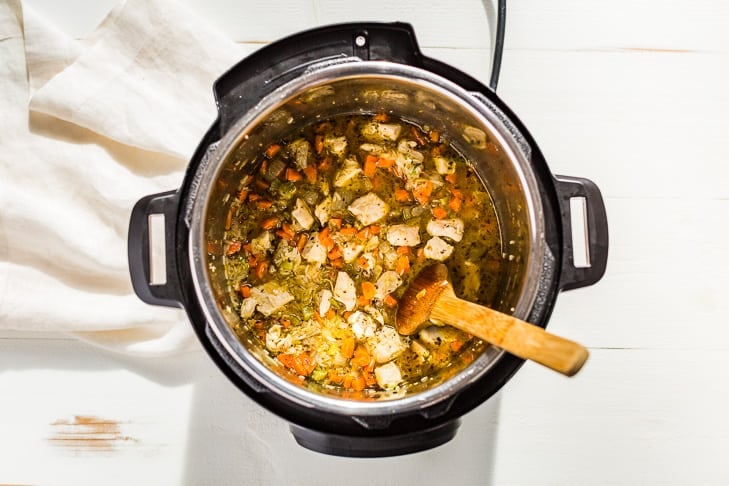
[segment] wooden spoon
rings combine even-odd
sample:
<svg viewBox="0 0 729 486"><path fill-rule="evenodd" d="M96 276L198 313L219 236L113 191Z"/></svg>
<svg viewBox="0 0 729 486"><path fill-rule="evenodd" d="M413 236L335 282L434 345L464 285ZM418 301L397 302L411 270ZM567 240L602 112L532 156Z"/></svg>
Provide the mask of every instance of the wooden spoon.
<svg viewBox="0 0 729 486"><path fill-rule="evenodd" d="M571 377L580 370L588 357L588 350L579 344L547 332L542 328L492 309L460 299L455 294L452 286L448 280L448 268L442 264L436 264L426 268L416 277L400 300L396 320L396 326L400 334L407 335L414 334L427 325L430 318L436 319L478 337L487 342L495 345L523 359L529 359Z"/></svg>

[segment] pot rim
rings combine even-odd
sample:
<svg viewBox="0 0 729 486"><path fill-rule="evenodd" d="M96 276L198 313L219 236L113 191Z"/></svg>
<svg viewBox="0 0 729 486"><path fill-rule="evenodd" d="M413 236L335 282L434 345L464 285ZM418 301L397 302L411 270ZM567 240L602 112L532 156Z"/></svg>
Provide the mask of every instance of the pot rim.
<svg viewBox="0 0 729 486"><path fill-rule="evenodd" d="M542 270L544 222L540 192L534 175L530 168L530 155L517 138L504 116L493 107L482 102L477 96L435 73L413 66L383 61L363 61L357 58L348 58L312 66L302 75L280 86L262 98L256 106L247 112L211 147L195 175L196 185L191 203L188 253L194 290L199 300L208 325L229 356L262 386L302 406L332 413L356 416L373 416L418 411L455 396L487 373L501 358L505 352L500 350L490 358L485 352L458 374L424 391L383 400L361 401L328 396L292 383L269 368L245 348L219 310L217 301L208 280L206 264L204 228L212 187L230 154L257 124L288 101L306 91L332 83L354 78L390 79L417 85L428 91L436 92L449 98L481 122L502 148L513 165L523 189L526 201L529 230L529 248L525 279L514 315L525 319L529 314L537 295L539 275Z"/></svg>

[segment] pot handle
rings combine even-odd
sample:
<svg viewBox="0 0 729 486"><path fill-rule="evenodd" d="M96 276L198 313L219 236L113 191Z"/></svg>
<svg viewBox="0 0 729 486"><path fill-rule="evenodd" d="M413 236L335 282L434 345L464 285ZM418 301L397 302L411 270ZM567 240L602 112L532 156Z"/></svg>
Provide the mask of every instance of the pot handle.
<svg viewBox="0 0 729 486"><path fill-rule="evenodd" d="M592 285L601 279L605 272L608 254L608 229L606 212L602 196L597 186L588 179L556 175L555 180L559 201L563 232L563 247L564 254L559 285L562 290L568 290ZM572 205L573 198L584 207L585 247L585 262L579 266L575 266L575 245L573 240Z"/></svg>
<svg viewBox="0 0 729 486"><path fill-rule="evenodd" d="M143 197L136 203L131 213L128 237L128 259L132 284L135 292L140 299L149 304L176 307L181 307L182 295L177 269L174 235L179 199L176 190ZM163 232L162 238L159 238L159 232ZM162 251L158 251L161 245L164 245ZM150 225L153 230L150 235Z"/></svg>

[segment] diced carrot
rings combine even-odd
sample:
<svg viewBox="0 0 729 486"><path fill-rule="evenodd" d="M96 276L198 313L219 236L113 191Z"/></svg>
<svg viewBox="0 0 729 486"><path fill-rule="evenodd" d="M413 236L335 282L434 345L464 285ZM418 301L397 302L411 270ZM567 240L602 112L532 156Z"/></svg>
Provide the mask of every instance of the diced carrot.
<svg viewBox="0 0 729 486"><path fill-rule="evenodd" d="M407 190L400 188L396 188L394 194L395 200L399 202L408 202L410 199L410 195L408 191Z"/></svg>
<svg viewBox="0 0 729 486"><path fill-rule="evenodd" d="M499 149L497 145L492 142L487 142L485 147L487 151L493 154L497 154L499 153Z"/></svg>
<svg viewBox="0 0 729 486"><path fill-rule="evenodd" d="M223 248L221 243L214 241L208 241L207 244L207 253L211 255L219 256L223 254Z"/></svg>
<svg viewBox="0 0 729 486"><path fill-rule="evenodd" d="M342 385L346 388L351 388L353 377L352 375L346 375L343 379Z"/></svg>
<svg viewBox="0 0 729 486"><path fill-rule="evenodd" d="M370 227L363 227L357 234L357 238L364 241L365 240L369 239L371 235Z"/></svg>
<svg viewBox="0 0 729 486"><path fill-rule="evenodd" d="M233 208L231 207L227 213L224 227L226 231L230 229L232 225L233 213Z"/></svg>
<svg viewBox="0 0 729 486"><path fill-rule="evenodd" d="M354 353L356 341L353 336L348 336L343 338L340 350L342 356L348 359L352 357Z"/></svg>
<svg viewBox="0 0 729 486"><path fill-rule="evenodd" d="M352 381L351 388L356 391L361 391L365 389L366 385L364 378L361 374L358 374L358 375L354 377Z"/></svg>
<svg viewBox="0 0 729 486"><path fill-rule="evenodd" d="M264 175L265 175L268 169L268 160L263 160L258 170L259 174Z"/></svg>
<svg viewBox="0 0 729 486"><path fill-rule="evenodd" d="M296 354L282 353L277 356L277 358L283 365L299 374L303 376L308 376L317 367L314 361L312 355L305 353Z"/></svg>
<svg viewBox="0 0 729 486"><path fill-rule="evenodd" d="M320 155L323 150L324 146L323 139L324 141L324 136L320 134L316 134L314 138L314 144L315 152Z"/></svg>
<svg viewBox="0 0 729 486"><path fill-rule="evenodd" d="M338 246L336 244L332 250L328 252L327 257L331 260L336 260L340 258L342 258L343 254L342 249Z"/></svg>
<svg viewBox="0 0 729 486"><path fill-rule="evenodd" d="M264 200L260 200L256 202L256 205L259 210L260 209L265 210L269 209L273 206L273 202L272 201Z"/></svg>
<svg viewBox="0 0 729 486"><path fill-rule="evenodd" d="M264 260L259 263L256 267L255 272L256 277L260 280L261 279L265 276L268 270L268 262Z"/></svg>
<svg viewBox="0 0 729 486"><path fill-rule="evenodd" d="M427 180L414 185L416 186L412 189L414 199L421 205L426 205L429 201L432 194L433 189L433 185L431 181Z"/></svg>
<svg viewBox="0 0 729 486"><path fill-rule="evenodd" d="M330 265L334 268L340 269L343 268L344 264L344 260L341 258L337 258L339 259L331 260L330 261Z"/></svg>
<svg viewBox="0 0 729 486"><path fill-rule="evenodd" d="M317 168L315 165L306 165L308 166L303 169L304 174L306 178L309 183L316 183L318 177L318 173Z"/></svg>
<svg viewBox="0 0 729 486"><path fill-rule="evenodd" d="M356 235L358 233L357 229L353 227L350 225L346 225L340 229L339 232L343 235L349 237Z"/></svg>
<svg viewBox="0 0 729 486"><path fill-rule="evenodd" d="M283 221L282 225L282 229L283 235L282 237L289 241L293 241L295 237L296 233L296 232L292 225L289 224Z"/></svg>
<svg viewBox="0 0 729 486"><path fill-rule="evenodd" d="M424 252L424 248L420 247L422 248L419 248L416 254L416 260L419 264L420 263L425 260Z"/></svg>
<svg viewBox="0 0 729 486"><path fill-rule="evenodd" d="M389 120L389 116L387 114L383 113L379 113L379 114L374 115L372 119L377 122L386 122Z"/></svg>
<svg viewBox="0 0 729 486"><path fill-rule="evenodd" d="M363 170L364 174L369 178L375 177L376 169L377 157L369 153L365 158Z"/></svg>
<svg viewBox="0 0 729 486"><path fill-rule="evenodd" d="M351 366L363 368L366 367L370 364L371 357L367 349L364 345L360 344L355 347L354 354L350 362Z"/></svg>
<svg viewBox="0 0 729 486"><path fill-rule="evenodd" d="M248 198L249 201L254 202L258 201L262 199L262 196L258 194L252 193L251 193Z"/></svg>
<svg viewBox="0 0 729 486"><path fill-rule="evenodd" d="M237 195L237 198L239 202L244 202L246 199L248 195L248 190L242 189L244 190L240 190Z"/></svg>
<svg viewBox="0 0 729 486"><path fill-rule="evenodd" d="M297 244L297 250L298 250L300 254L303 250L307 242L308 238L307 234L303 233L301 233L298 239Z"/></svg>
<svg viewBox="0 0 729 486"><path fill-rule="evenodd" d="M333 126L331 122L327 121L324 121L316 125L315 129L316 133L323 133L330 130Z"/></svg>
<svg viewBox="0 0 729 486"><path fill-rule="evenodd" d="M372 283L367 281L363 281L361 285L362 294L366 299L370 300L374 298L376 291L376 289L375 284Z"/></svg>
<svg viewBox="0 0 729 486"><path fill-rule="evenodd" d="M412 136L420 146L425 145L426 141L423 137L421 131L417 128L413 126L412 126L410 131Z"/></svg>
<svg viewBox="0 0 729 486"><path fill-rule="evenodd" d="M393 167L395 164L395 160L390 158L385 158L381 157L377 159L376 166L381 168L385 168L385 169Z"/></svg>
<svg viewBox="0 0 729 486"><path fill-rule="evenodd" d="M267 148L265 152L265 156L270 159L271 158L275 156L281 149L281 145L277 144L272 144Z"/></svg>
<svg viewBox="0 0 729 486"><path fill-rule="evenodd" d="M332 319L336 316L336 312L334 310L330 308L330 310L329 308L325 314L325 316L326 318L331 320Z"/></svg>
<svg viewBox="0 0 729 486"><path fill-rule="evenodd" d="M362 373L366 386L371 386L369 387L376 385L377 382L374 373L368 370L364 370Z"/></svg>
<svg viewBox="0 0 729 486"><path fill-rule="evenodd" d="M410 264L409 259L407 255L399 255L396 260L395 271L400 275L407 273L410 269Z"/></svg>
<svg viewBox="0 0 729 486"><path fill-rule="evenodd" d="M371 299L367 299L366 297L362 295L357 298L357 305L360 307L366 307L371 305Z"/></svg>
<svg viewBox="0 0 729 486"><path fill-rule="evenodd" d="M455 197L450 200L448 204L449 208L455 212L457 212L461 209L462 203L462 199L458 198L459 197Z"/></svg>
<svg viewBox="0 0 729 486"><path fill-rule="evenodd" d="M257 187L262 190L266 190L271 186L265 180L259 179L255 182L256 187Z"/></svg>
<svg viewBox="0 0 729 486"><path fill-rule="evenodd" d="M319 162L318 166L318 170L321 171L326 171L330 169L332 165L332 161L329 157L325 157Z"/></svg>
<svg viewBox="0 0 729 486"><path fill-rule="evenodd" d="M409 246L401 246L397 248L396 252L400 255L409 255L411 252L411 250Z"/></svg>
<svg viewBox="0 0 729 486"><path fill-rule="evenodd" d="M271 217L266 219L265 218L261 224L262 229L266 230L270 230L276 227L280 221L278 217Z"/></svg>
<svg viewBox="0 0 729 486"><path fill-rule="evenodd" d="M327 377L330 382L336 384L342 384L344 380L345 376L340 372L336 370L329 370L328 373Z"/></svg>
<svg viewBox="0 0 729 486"><path fill-rule="evenodd" d="M449 174L445 176L445 180L451 184L455 185L456 183L456 175L454 172L453 174Z"/></svg>
<svg viewBox="0 0 729 486"><path fill-rule="evenodd" d="M450 347L452 351L457 352L462 348L464 343L463 342L459 340L454 340L456 341L451 342Z"/></svg>
<svg viewBox="0 0 729 486"><path fill-rule="evenodd" d="M359 267L363 270L365 270L369 269L369 262L364 256L360 256L357 260L357 263Z"/></svg>
<svg viewBox="0 0 729 486"><path fill-rule="evenodd" d="M342 218L330 218L329 220L329 224L333 227L338 229L341 228L342 222Z"/></svg>
<svg viewBox="0 0 729 486"><path fill-rule="evenodd" d="M384 300L384 304L389 307L393 309L396 305L397 307L398 301L389 294L385 296Z"/></svg>
<svg viewBox="0 0 729 486"><path fill-rule="evenodd" d="M240 286L240 291L241 295L245 298L249 298L251 295L251 287L245 284Z"/></svg>
<svg viewBox="0 0 729 486"><path fill-rule="evenodd" d="M291 320L286 318L282 318L279 322L285 328L286 328L290 327L291 323Z"/></svg>
<svg viewBox="0 0 729 486"><path fill-rule="evenodd" d="M252 245L251 243L247 243L242 246L242 247L244 251L247 255L252 253Z"/></svg>
<svg viewBox="0 0 729 486"><path fill-rule="evenodd" d="M385 186L387 181L385 179L381 173L376 172L372 178L371 177L372 183L372 190L376 192L382 191Z"/></svg>
<svg viewBox="0 0 729 486"><path fill-rule="evenodd" d="M334 247L335 243L333 239L331 238L330 234L330 230L328 226L319 232L318 237L319 242L328 250L326 251L331 251Z"/></svg>
<svg viewBox="0 0 729 486"><path fill-rule="evenodd" d="M369 227L371 235L379 235L381 230L379 225L370 225Z"/></svg>
<svg viewBox="0 0 729 486"><path fill-rule="evenodd" d="M428 135L429 135L429 140L434 143L435 143L439 142L440 138L439 132L435 130L431 130Z"/></svg>
<svg viewBox="0 0 729 486"><path fill-rule="evenodd" d="M303 179L303 176L299 172L292 168L287 168L286 171L286 180L292 182L299 181Z"/></svg>
<svg viewBox="0 0 729 486"><path fill-rule="evenodd" d="M254 255L252 255L248 257L248 266L252 268L257 266L258 265L258 261L256 256Z"/></svg>
<svg viewBox="0 0 729 486"><path fill-rule="evenodd" d="M240 241L234 241L229 244L227 249L226 251L226 255L229 256L234 254L241 250L242 244Z"/></svg>
<svg viewBox="0 0 729 486"><path fill-rule="evenodd" d="M442 219L446 218L448 214L447 210L446 210L441 207L436 207L432 209L433 215L436 219Z"/></svg>

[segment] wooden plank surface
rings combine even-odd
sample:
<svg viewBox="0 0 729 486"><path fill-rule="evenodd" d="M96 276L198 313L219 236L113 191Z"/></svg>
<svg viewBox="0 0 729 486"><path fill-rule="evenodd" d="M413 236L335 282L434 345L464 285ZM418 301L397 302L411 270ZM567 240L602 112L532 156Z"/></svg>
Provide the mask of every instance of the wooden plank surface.
<svg viewBox="0 0 729 486"><path fill-rule="evenodd" d="M296 446L284 423L235 390L200 351L174 358L146 361L113 355L60 335L1 334L0 344L0 484L138 484L438 485L728 484L729 426L724 416L729 404L728 252L729 222L729 93L729 3L712 0L693 2L598 2L528 0L509 3L507 42L499 93L533 132L554 173L590 177L603 189L610 222L610 259L606 276L597 286L561 294L549 329L588 345L592 355L581 374L569 380L527 363L498 395L467 416L456 440L436 450L399 458L360 460L326 457ZM415 0L358 2L271 0L184 0L200 17L252 51L283 35L325 23L358 20L404 20L414 24L425 52L486 80L489 68L492 1L425 2ZM26 0L35 10L68 34L79 38L88 34L117 0Z"/></svg>

